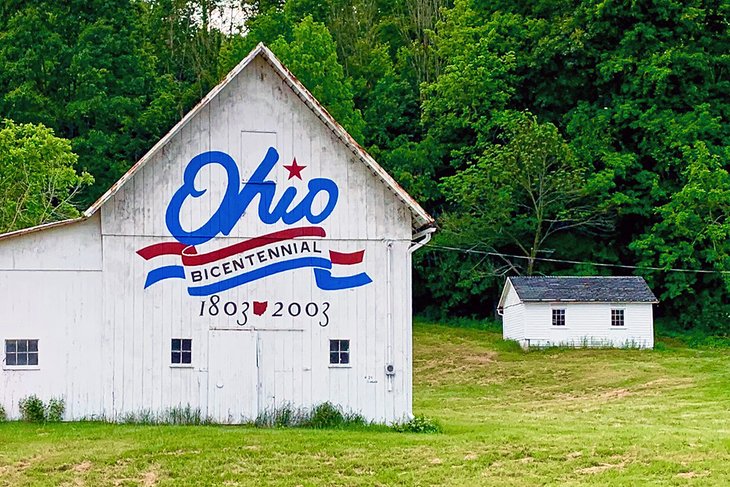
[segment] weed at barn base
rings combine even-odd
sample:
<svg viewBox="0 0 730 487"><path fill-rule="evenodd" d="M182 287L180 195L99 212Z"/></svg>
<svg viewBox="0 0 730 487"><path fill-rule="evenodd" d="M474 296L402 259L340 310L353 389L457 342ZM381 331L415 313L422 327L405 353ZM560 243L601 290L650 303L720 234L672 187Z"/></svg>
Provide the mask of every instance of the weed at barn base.
<svg viewBox="0 0 730 487"><path fill-rule="evenodd" d="M19 400L18 404L22 420L28 422L40 423L51 422L59 422L63 420L66 408L64 399L60 398L52 398L46 403L35 395L30 395ZM2 412L4 417L4 409Z"/></svg>

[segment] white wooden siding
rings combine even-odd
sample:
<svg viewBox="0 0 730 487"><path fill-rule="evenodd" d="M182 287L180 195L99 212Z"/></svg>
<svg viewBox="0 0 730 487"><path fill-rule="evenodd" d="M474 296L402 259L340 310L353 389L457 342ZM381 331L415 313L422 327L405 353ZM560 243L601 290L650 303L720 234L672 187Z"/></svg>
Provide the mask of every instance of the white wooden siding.
<svg viewBox="0 0 730 487"><path fill-rule="evenodd" d="M257 58L153 157L90 220L0 242L0 284L15 291L1 298L3 307L11 310L0 318L0 338L37 338L41 340L41 366L39 371L2 371L0 401L15 416L18 398L30 394L65 397L69 404L68 419L100 415L113 418L146 410L159 411L188 404L219 421L236 422L254 417L265 408L289 403L308 407L328 400L377 421L396 421L411 415L411 262L409 251L412 227L410 211L306 106L265 62ZM165 225L165 209L182 182L182 171L193 157L210 149L226 152L236 160L244 182L261 161L268 146L275 146L281 158L269 177L278 183L277 196L290 184L299 189L298 201L312 177L331 178L339 187L338 205L324 223L329 247L342 253L365 249L364 262L351 267L368 273L374 282L363 287L338 291L322 291L315 285L311 269L302 269L272 276L220 293L221 302L316 303L320 309L329 302L329 326L320 326L321 316L252 319L246 327L237 326L235 318L199 316L203 298L191 297L183 280L170 279L144 289L146 274L161 262L174 263L179 257L163 256L151 264L135 253L150 244L173 241ZM197 228L217 210L227 183L221 170L210 164L201 171L195 186L207 189L205 196L183 206L185 227ZM230 234L200 247L201 253L292 226L281 224L265 225L256 217L257 197ZM171 338L193 339L192 367L170 367ZM350 339L351 361L350 367L329 367L329 339ZM295 158L303 166L303 180L289 179L283 167ZM392 379L384 374L390 348L396 372ZM35 296L46 308L33 310Z"/></svg>
<svg viewBox="0 0 730 487"><path fill-rule="evenodd" d="M525 341L528 346L549 346L553 345L626 347L653 348L653 326L652 303L533 303L529 302L524 304ZM625 327L611 327L611 309L625 309ZM554 308L566 309L566 323L565 327L552 325L552 312Z"/></svg>
<svg viewBox="0 0 730 487"><path fill-rule="evenodd" d="M0 283L2 312L0 317L0 402L12 418L18 416L18 400L33 393L45 400L55 397L65 397L69 417L85 417L101 414L104 410L102 390L107 383L97 367L102 361L105 339L101 326L101 250L99 234L99 217L86 221L0 241ZM7 339L37 339L39 347L39 366L19 370L6 366L4 348Z"/></svg>
<svg viewBox="0 0 730 487"><path fill-rule="evenodd" d="M507 281L506 286L508 287L503 306L503 338L507 340L515 340L520 341L525 338L524 305L520 300L511 283Z"/></svg>

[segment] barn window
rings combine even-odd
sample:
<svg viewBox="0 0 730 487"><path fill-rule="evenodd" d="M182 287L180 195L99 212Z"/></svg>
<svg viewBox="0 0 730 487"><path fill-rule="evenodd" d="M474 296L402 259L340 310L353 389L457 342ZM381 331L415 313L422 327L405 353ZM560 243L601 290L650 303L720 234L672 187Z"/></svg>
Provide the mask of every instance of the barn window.
<svg viewBox="0 0 730 487"><path fill-rule="evenodd" d="M566 310L564 309L552 309L552 326L566 326L566 321L565 316Z"/></svg>
<svg viewBox="0 0 730 487"><path fill-rule="evenodd" d="M330 347L329 351L330 357L330 364L335 365L346 365L350 363L350 341L348 340L334 339L336 340L330 340Z"/></svg>
<svg viewBox="0 0 730 487"><path fill-rule="evenodd" d="M171 361L172 365L179 364L192 364L192 339L188 339L172 338Z"/></svg>
<svg viewBox="0 0 730 487"><path fill-rule="evenodd" d="M625 326L625 320L624 309L611 309L611 326L617 327L621 327Z"/></svg>
<svg viewBox="0 0 730 487"><path fill-rule="evenodd" d="M5 366L18 366L22 367L29 366L38 366L38 339L12 339L5 341Z"/></svg>

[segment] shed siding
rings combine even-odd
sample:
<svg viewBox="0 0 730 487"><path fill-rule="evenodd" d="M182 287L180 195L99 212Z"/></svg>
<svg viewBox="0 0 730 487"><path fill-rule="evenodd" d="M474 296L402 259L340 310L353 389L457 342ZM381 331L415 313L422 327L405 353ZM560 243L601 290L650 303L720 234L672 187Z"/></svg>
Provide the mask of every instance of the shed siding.
<svg viewBox="0 0 730 487"><path fill-rule="evenodd" d="M651 303L535 303L527 302L525 306L525 321L526 325L525 336L526 344L530 346L550 346L557 345L580 346L598 346L653 348L653 312ZM552 308L564 308L566 312L566 327L552 327ZM611 309L625 309L625 327L611 327Z"/></svg>
<svg viewBox="0 0 730 487"><path fill-rule="evenodd" d="M507 285L508 287L507 296L505 297L503 311L503 338L509 340L516 340L521 342L525 336L525 325L524 321L525 311L525 306L520 300L512 285L508 281Z"/></svg>

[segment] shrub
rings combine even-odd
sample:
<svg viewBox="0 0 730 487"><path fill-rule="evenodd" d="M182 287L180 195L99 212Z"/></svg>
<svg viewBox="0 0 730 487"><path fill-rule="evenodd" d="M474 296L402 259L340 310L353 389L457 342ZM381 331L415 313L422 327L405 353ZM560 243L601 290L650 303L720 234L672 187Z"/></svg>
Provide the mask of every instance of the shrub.
<svg viewBox="0 0 730 487"><path fill-rule="evenodd" d="M6 412L3 406L1 404L0 406L0 422L4 422L7 421L7 417Z"/></svg>
<svg viewBox="0 0 730 487"><path fill-rule="evenodd" d="M58 398L51 398L48 403L45 409L46 417L46 422L58 422L62 421L65 411L65 400Z"/></svg>
<svg viewBox="0 0 730 487"><path fill-rule="evenodd" d="M19 407L22 421L31 422L59 422L63 420L63 416L65 412L65 401L60 398L51 398L47 405L39 398L35 395L31 395L23 398L19 402Z"/></svg>
<svg viewBox="0 0 730 487"><path fill-rule="evenodd" d="M212 419L203 417L199 408L193 408L189 405L184 406L180 406L167 409L162 415L158 418L162 424L181 425L195 425L208 424L212 423Z"/></svg>
<svg viewBox="0 0 730 487"><path fill-rule="evenodd" d="M19 407L22 420L29 422L46 422L46 409L43 401L35 395L31 395L23 398L19 401Z"/></svg>
<svg viewBox="0 0 730 487"><path fill-rule="evenodd" d="M322 429L333 428L340 426L345 422L345 416L340 408L328 402L326 402L314 407L308 420L306 426L312 428Z"/></svg>
<svg viewBox="0 0 730 487"><path fill-rule="evenodd" d="M414 418L407 422L393 425L393 430L398 432L413 433L438 433L442 432L442 427L436 420L420 415L416 415Z"/></svg>

